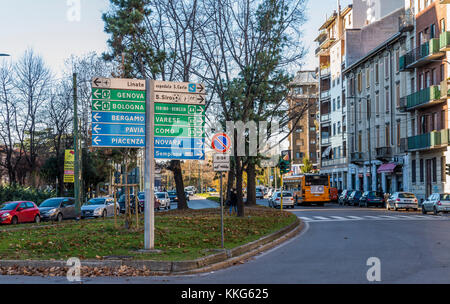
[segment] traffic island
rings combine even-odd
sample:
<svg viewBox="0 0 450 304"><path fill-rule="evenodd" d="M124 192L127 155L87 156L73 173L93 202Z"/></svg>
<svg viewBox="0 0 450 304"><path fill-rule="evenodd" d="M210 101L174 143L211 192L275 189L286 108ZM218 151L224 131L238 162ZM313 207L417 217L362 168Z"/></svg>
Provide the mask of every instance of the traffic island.
<svg viewBox="0 0 450 304"><path fill-rule="evenodd" d="M81 259L81 273L82 277L99 276L139 276L198 273L223 268L239 263L259 253L277 245L301 231L303 225L293 213L263 207L247 207L245 211L246 217L225 216L225 249L217 251L220 247L220 214L218 209L189 210L181 211L177 210L156 214L155 248L161 252L140 253L136 252L143 247L143 229L132 230L116 229L113 221L87 221L62 227L44 227L39 229L4 232L0 235L0 274L12 274L54 276L66 275L68 267L65 262L72 256ZM123 228L123 219L117 221ZM139 226L143 228L143 218Z"/></svg>

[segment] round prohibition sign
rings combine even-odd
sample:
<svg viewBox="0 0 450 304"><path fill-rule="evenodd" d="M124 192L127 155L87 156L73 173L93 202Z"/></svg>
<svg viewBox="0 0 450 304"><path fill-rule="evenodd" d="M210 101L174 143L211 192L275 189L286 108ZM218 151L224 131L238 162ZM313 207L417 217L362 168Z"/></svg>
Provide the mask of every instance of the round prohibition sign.
<svg viewBox="0 0 450 304"><path fill-rule="evenodd" d="M223 153L228 152L231 146L231 140L229 136L225 133L216 133L212 138L211 145L212 149L216 151L216 152Z"/></svg>

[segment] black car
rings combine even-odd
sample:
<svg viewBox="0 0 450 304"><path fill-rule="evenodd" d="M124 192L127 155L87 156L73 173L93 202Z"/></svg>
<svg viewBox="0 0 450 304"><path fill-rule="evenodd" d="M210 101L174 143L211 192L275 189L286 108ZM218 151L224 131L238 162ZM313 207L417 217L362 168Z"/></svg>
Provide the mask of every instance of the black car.
<svg viewBox="0 0 450 304"><path fill-rule="evenodd" d="M76 218L81 215L77 213L75 207L75 199L71 197L58 197L54 198L50 198L42 202L39 206L40 215L42 220L48 220L61 222L64 219L72 219Z"/></svg>
<svg viewBox="0 0 450 304"><path fill-rule="evenodd" d="M131 213L134 213L135 211L135 207L137 202L138 204L138 211L141 212L144 210L141 207L141 203L140 205L138 199L134 194L130 194L130 207ZM122 194L119 199L118 202L118 203L120 207L120 211L121 213L125 213L126 209L125 202L126 194Z"/></svg>
<svg viewBox="0 0 450 304"><path fill-rule="evenodd" d="M350 195L348 199L348 204L354 206L360 205L359 204L359 200L363 194L362 191L356 190L350 194Z"/></svg>
<svg viewBox="0 0 450 304"><path fill-rule="evenodd" d="M169 199L170 197L170 202L174 202L178 201L177 195L176 191L175 191L171 190L173 191L168 191Z"/></svg>
<svg viewBox="0 0 450 304"><path fill-rule="evenodd" d="M382 192L376 191L365 191L359 200L359 206L361 207L363 206L367 207L371 205L374 205L378 207L383 207L385 206L384 195Z"/></svg>
<svg viewBox="0 0 450 304"><path fill-rule="evenodd" d="M349 197L353 190L343 190L340 195L339 194L338 201L339 205L348 205L349 203Z"/></svg>

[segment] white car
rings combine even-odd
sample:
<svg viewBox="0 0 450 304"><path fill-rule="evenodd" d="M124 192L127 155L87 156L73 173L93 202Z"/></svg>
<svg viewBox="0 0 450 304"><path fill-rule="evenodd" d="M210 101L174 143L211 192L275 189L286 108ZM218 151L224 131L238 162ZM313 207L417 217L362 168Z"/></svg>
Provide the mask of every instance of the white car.
<svg viewBox="0 0 450 304"><path fill-rule="evenodd" d="M114 215L114 199L109 197L103 197L99 198L93 198L81 206L81 218L92 217L105 217ZM116 214L119 215L120 213L120 206L116 201Z"/></svg>
<svg viewBox="0 0 450 304"><path fill-rule="evenodd" d="M403 209L410 210L408 209L418 210L418 201L414 194L409 192L394 192L388 199L386 205L386 209L389 210L392 208L396 211L399 209Z"/></svg>
<svg viewBox="0 0 450 304"><path fill-rule="evenodd" d="M170 198L168 192L156 192L155 195L159 200L160 201L160 205L158 209L162 209L160 208L166 209L170 209Z"/></svg>
<svg viewBox="0 0 450 304"><path fill-rule="evenodd" d="M422 204L422 213L425 214L432 211L436 216L439 212L449 212L450 210L450 194L446 193L442 194L436 193L432 193Z"/></svg>
<svg viewBox="0 0 450 304"><path fill-rule="evenodd" d="M291 192L287 191L283 191L283 207L286 208L291 207L289 208L294 208L294 200L293 195ZM271 198L269 198L269 207L278 208L280 207L281 203L281 192L278 191L273 194Z"/></svg>

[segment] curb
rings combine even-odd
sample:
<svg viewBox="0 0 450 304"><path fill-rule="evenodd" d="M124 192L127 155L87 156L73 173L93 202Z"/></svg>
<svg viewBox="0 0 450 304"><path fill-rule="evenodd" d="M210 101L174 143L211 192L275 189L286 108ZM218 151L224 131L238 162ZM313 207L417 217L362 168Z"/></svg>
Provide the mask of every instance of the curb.
<svg viewBox="0 0 450 304"><path fill-rule="evenodd" d="M242 261L252 257L263 251L270 249L295 236L304 228L304 223L297 218L295 222L273 233L252 242L224 251L194 260L182 261L165 261L143 260L82 260L80 264L84 267L106 267L117 268L124 266L142 270L150 270L153 275L182 275L193 274L211 271L231 266ZM0 260L0 267L20 267L43 268L59 267L63 268L68 266L66 261L60 260Z"/></svg>

